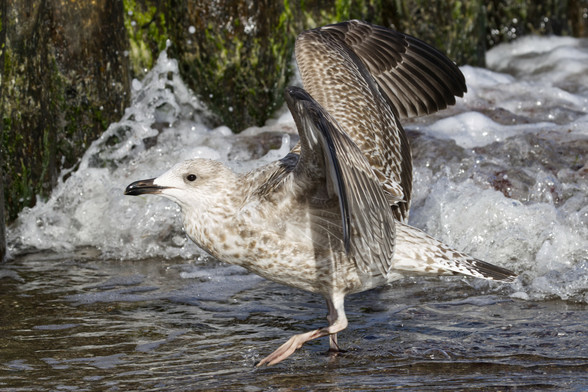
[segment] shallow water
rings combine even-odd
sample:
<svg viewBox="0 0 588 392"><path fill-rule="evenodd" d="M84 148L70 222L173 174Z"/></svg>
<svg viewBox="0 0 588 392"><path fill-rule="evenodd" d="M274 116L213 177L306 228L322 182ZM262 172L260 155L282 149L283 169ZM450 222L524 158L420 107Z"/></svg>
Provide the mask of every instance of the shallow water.
<svg viewBox="0 0 588 392"><path fill-rule="evenodd" d="M488 52L489 70L463 66L469 93L445 112L405 122L414 156L414 191L410 223L456 247L492 263L512 269L521 275L512 286L468 278L409 278L386 287L349 297L345 303L350 326L340 335L340 344L348 351L336 357L326 355L326 338L306 345L290 359L271 368L255 369L254 364L296 333L325 325L326 308L322 298L263 280L240 269L207 258L181 231L178 206L158 197L123 197L125 185L138 179L155 177L180 160L195 157L219 158L240 172L282 157L297 140L290 115L284 111L262 128L252 128L237 136L225 127L212 129L201 119L205 110L180 79L176 62L163 53L144 81L133 81L133 100L123 117L92 144L74 171L64 171L50 199L22 212L17 222L8 229L10 260L0 266L0 390L389 390L397 387L418 390L587 390L588 386L588 82L588 41L557 37L526 37Z"/></svg>
<svg viewBox="0 0 588 392"><path fill-rule="evenodd" d="M340 343L347 352L335 357L326 355L327 339L305 345L293 358L273 367L257 369L254 364L294 334L324 325L325 305L319 297L257 278L237 267L227 266L205 258L187 265L184 260L97 261L91 251L86 255L33 254L21 257L0 269L5 278L0 289L0 311L3 317L0 363L0 389L11 391L88 390L228 390L240 391L277 390L343 390L368 391L400 388L435 390L584 390L588 384L588 305L560 301L527 301L508 298L508 290L497 285L478 290L461 278L428 278L408 279L391 286L348 297L347 311L350 325L340 336ZM219 292L213 288L220 285L231 289Z"/></svg>

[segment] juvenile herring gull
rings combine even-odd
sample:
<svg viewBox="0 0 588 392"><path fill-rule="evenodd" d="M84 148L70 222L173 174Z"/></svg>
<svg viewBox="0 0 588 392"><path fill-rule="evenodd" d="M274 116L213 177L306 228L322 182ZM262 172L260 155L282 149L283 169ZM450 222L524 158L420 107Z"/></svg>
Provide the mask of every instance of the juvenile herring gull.
<svg viewBox="0 0 588 392"><path fill-rule="evenodd" d="M236 174L220 162L202 159L189 160L178 164L157 178L134 182L125 189L126 195L161 194L182 206L184 230L196 244L219 260L241 266L267 279L322 295L328 306L328 326L294 336L270 355L260 361L257 366L275 364L287 358L307 341L325 336L330 336L330 350L338 352L337 333L347 327L343 298L348 294L362 292L398 279L405 274L463 274L481 278L509 282L515 278L512 272L476 259L450 247L407 224L412 183L410 146L398 119L435 112L455 103L455 96L462 96L466 89L464 77L455 64L434 48L415 38L389 29L355 20L309 30L299 35L296 42L296 56L304 88L288 87L284 95L298 130L301 142L284 158L244 174Z"/></svg>

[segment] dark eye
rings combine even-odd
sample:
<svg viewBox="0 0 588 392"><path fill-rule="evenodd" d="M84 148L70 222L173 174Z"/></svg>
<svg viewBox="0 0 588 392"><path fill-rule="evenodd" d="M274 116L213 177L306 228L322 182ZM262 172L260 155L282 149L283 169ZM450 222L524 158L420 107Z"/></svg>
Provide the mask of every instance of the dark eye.
<svg viewBox="0 0 588 392"><path fill-rule="evenodd" d="M191 182L195 181L197 178L198 177L194 174L188 174L186 177L187 180Z"/></svg>

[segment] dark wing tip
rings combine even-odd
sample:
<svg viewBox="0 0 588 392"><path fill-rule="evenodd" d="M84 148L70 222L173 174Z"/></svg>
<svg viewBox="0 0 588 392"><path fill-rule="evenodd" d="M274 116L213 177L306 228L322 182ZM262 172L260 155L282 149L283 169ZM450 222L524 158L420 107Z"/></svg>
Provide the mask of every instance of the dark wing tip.
<svg viewBox="0 0 588 392"><path fill-rule="evenodd" d="M471 262L472 266L476 268L477 271L483 275L488 279L510 283L514 282L518 276L515 273L505 268L500 267L477 259L476 259Z"/></svg>
<svg viewBox="0 0 588 392"><path fill-rule="evenodd" d="M285 97L288 104L290 110L292 111L295 106L292 105L298 101L311 101L312 99L309 93L300 87L294 86L288 86L285 90Z"/></svg>

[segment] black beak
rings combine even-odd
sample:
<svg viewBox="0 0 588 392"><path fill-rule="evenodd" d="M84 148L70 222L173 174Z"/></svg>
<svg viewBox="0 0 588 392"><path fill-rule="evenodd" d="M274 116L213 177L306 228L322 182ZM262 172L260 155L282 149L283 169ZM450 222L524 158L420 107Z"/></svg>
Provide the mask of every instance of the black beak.
<svg viewBox="0 0 588 392"><path fill-rule="evenodd" d="M126 187L124 194L127 195L132 195L134 196L144 194L155 194L160 193L161 190L166 188L161 186L153 184L154 178L152 179L140 180L132 183Z"/></svg>

